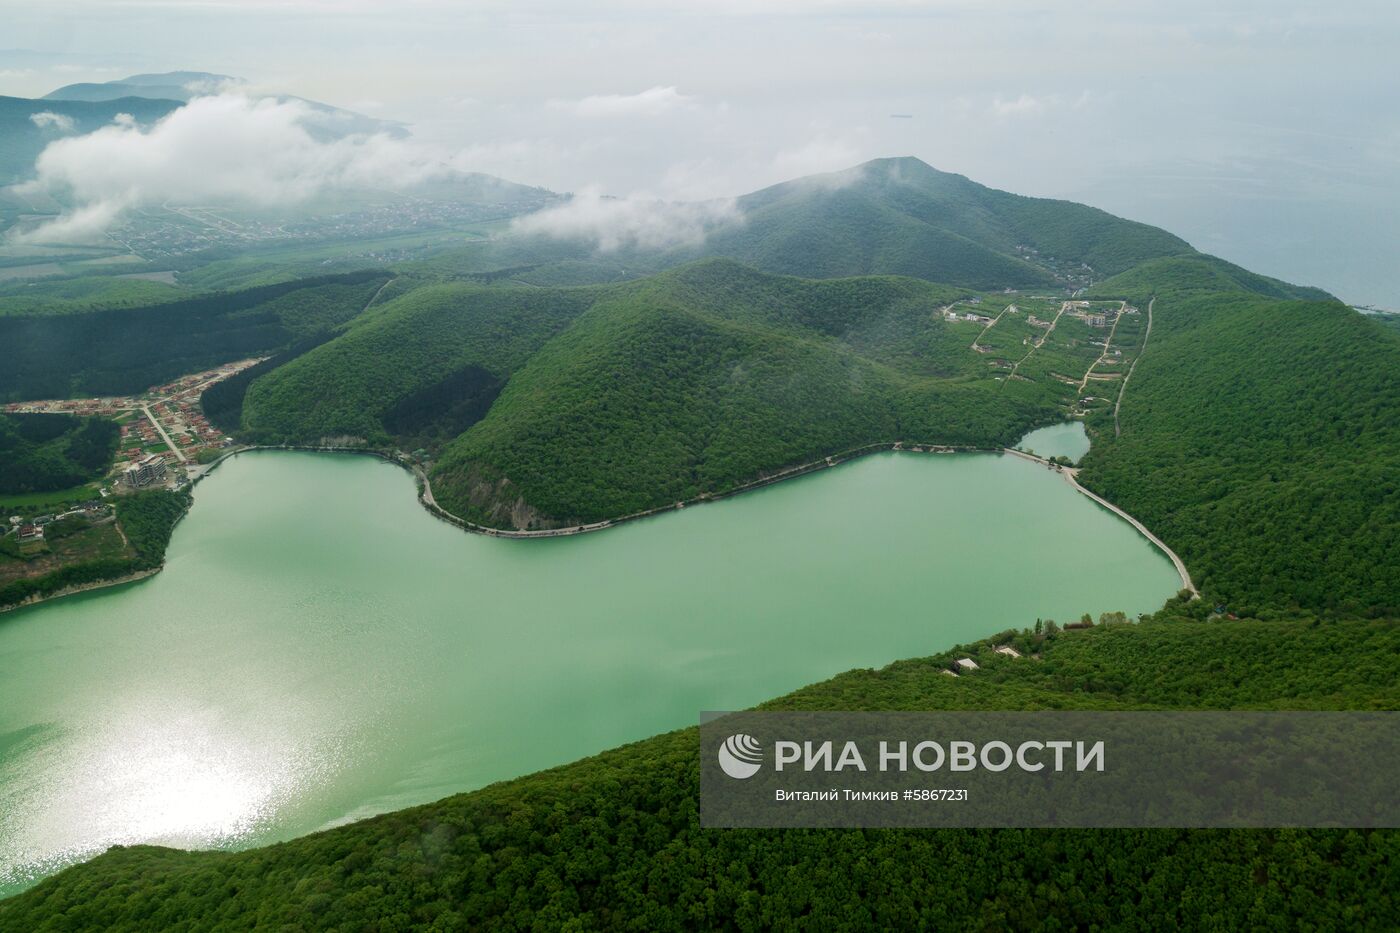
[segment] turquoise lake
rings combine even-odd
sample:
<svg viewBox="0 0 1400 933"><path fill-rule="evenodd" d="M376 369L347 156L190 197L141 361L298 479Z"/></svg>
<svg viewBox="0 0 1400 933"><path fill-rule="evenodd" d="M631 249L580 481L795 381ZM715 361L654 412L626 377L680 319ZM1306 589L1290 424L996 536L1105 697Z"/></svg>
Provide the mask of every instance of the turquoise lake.
<svg viewBox="0 0 1400 933"><path fill-rule="evenodd" d="M1045 617L1067 622L1085 612L1154 610L1180 586L1170 561L1124 522L1072 490L1061 475L1003 454L880 454L729 499L581 536L520 541L470 535L433 518L418 503L410 474L370 457L256 451L231 459L195 489L195 506L173 535L165 571L146 580L0 615L0 895L113 845L146 842L185 847L238 847L261 844L481 786L696 722L700 710L742 708L853 668L879 666Z"/></svg>

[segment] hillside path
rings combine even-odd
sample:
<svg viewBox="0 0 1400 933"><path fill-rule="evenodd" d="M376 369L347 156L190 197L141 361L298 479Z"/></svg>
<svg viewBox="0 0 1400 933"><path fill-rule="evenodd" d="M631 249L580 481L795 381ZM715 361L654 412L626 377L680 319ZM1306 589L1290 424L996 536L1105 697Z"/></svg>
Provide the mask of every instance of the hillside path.
<svg viewBox="0 0 1400 933"><path fill-rule="evenodd" d="M978 346L982 337L993 327L995 326L1008 311L1015 307L1014 303L1008 305L988 324L981 330L970 346L970 348L975 350Z"/></svg>
<svg viewBox="0 0 1400 933"><path fill-rule="evenodd" d="M1125 391L1138 362L1144 354L1148 344L1152 327L1153 317L1153 307L1155 303L1155 295L1149 301L1147 309L1147 325L1144 335L1142 344L1123 380L1114 408L1114 415L1115 437L1121 436L1121 429L1119 421L1119 412Z"/></svg>
<svg viewBox="0 0 1400 933"><path fill-rule="evenodd" d="M1030 350L1014 364L1005 381L1003 386L1014 377L1022 364L1049 339L1063 314L1072 306L1072 302L1063 302L1059 311L1049 327L1038 341L1033 341Z"/></svg>
<svg viewBox="0 0 1400 933"><path fill-rule="evenodd" d="M1120 303L1120 309L1107 338L1102 352L1086 371L1077 388L1081 396L1093 371L1100 363L1106 362L1118 326L1126 311L1126 301Z"/></svg>

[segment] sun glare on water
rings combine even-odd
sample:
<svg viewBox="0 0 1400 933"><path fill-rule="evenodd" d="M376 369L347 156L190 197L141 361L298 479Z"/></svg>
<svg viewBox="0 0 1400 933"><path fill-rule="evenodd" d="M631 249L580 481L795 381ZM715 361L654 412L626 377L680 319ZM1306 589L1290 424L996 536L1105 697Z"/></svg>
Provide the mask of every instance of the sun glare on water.
<svg viewBox="0 0 1400 933"><path fill-rule="evenodd" d="M56 742L54 732L33 737L42 746L24 764L49 776L45 783L0 780L0 786L13 789L0 799L0 864L10 867L0 884L10 884L96 854L113 845L152 844L188 849L233 847L274 823L280 810L311 790L333 770L334 754L269 730L240 728L248 723L209 709L132 709L88 727L90 738L82 742ZM26 800L8 799L26 786ZM28 819L21 822L9 817L28 811Z"/></svg>

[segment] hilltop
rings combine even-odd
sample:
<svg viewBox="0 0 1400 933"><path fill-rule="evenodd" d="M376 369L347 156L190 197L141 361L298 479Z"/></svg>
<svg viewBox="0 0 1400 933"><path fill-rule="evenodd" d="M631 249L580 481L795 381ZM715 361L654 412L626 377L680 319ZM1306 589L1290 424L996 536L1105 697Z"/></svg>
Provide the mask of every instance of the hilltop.
<svg viewBox="0 0 1400 933"><path fill-rule="evenodd" d="M86 101L90 102L107 101L130 97L180 101L184 102L201 93L211 93L225 87L246 84L242 79L226 75L192 71L174 71L165 73L132 75L125 78L99 83L79 83L62 86L42 96L42 100Z"/></svg>
<svg viewBox="0 0 1400 933"><path fill-rule="evenodd" d="M245 91L249 83L242 78L205 72L176 71L156 74L141 74L102 83L80 83L63 86L44 95L43 101L82 101L95 102L134 98L187 102L197 96L230 91ZM315 131L330 138L344 135L379 132L397 136L407 135L404 125L395 121L378 119L316 101L289 95L257 95L269 96L279 101L296 101L308 107L320 119L314 126Z"/></svg>
<svg viewBox="0 0 1400 933"><path fill-rule="evenodd" d="M1050 286L1107 277L1148 259L1193 252L1188 244L1165 231L1118 218L1103 211L1075 203L1025 197L986 187L959 175L938 171L915 157L873 160L848 170L786 182L743 196L737 201L746 221L739 228L722 230L705 242L704 254L733 258L767 271L821 278L862 274L897 274L977 288Z"/></svg>
<svg viewBox="0 0 1400 933"><path fill-rule="evenodd" d="M49 143L69 135L89 133L110 124L121 114L130 115L140 126L153 123L198 95L246 85L240 78L203 72L174 72L138 75L109 82L74 84L58 88L37 99L0 96L0 187L32 178L36 159ZM277 100L296 100L311 110L310 131L319 138L331 139L353 134L384 133L395 136L407 135L402 123L374 118L315 101L284 95L273 95Z"/></svg>
<svg viewBox="0 0 1400 933"><path fill-rule="evenodd" d="M537 284L579 284L635 277L706 257L731 258L762 271L812 278L881 274L899 275L976 289L1078 287L1115 275L1149 259L1195 254L1189 244L1169 233L1072 202L1026 197L982 186L960 175L938 171L915 157L873 160L843 171L804 177L737 197L732 218L715 224L701 244L667 248L626 245L602 252L591 242L523 232L450 251L430 261L433 269L477 273L508 269L521 281Z"/></svg>
<svg viewBox="0 0 1400 933"><path fill-rule="evenodd" d="M864 445L891 440L981 446L1009 445L1028 424L1054 416L1049 399L1023 400L976 383L984 373L937 309L962 297L962 292L909 279L861 278L816 282L761 274L727 260L706 260L615 290L544 346L506 386L483 419L446 448L432 478L439 501L454 512L486 524L518 524L523 515L531 527L591 522L727 489L776 469Z"/></svg>

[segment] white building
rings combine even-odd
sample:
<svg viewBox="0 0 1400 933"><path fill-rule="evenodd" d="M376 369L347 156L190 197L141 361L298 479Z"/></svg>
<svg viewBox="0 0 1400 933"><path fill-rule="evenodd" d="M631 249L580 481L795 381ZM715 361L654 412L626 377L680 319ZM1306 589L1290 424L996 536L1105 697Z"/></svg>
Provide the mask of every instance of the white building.
<svg viewBox="0 0 1400 933"><path fill-rule="evenodd" d="M122 481L131 488L142 488L157 483L163 482L166 476L166 467L164 458L159 455L153 454L136 463L132 464L126 468L122 475Z"/></svg>

